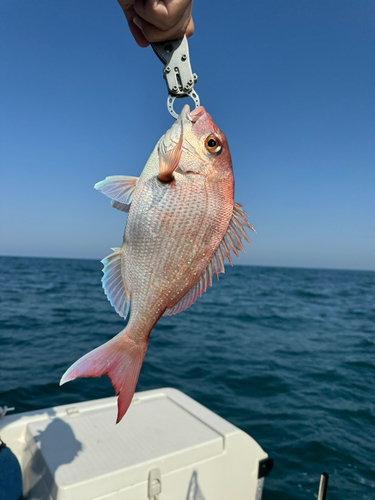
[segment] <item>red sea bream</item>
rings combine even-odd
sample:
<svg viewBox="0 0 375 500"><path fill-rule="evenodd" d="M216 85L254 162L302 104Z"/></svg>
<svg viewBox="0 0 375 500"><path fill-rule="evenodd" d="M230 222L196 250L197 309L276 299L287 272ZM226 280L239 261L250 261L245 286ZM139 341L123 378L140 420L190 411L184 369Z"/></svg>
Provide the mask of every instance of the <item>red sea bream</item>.
<svg viewBox="0 0 375 500"><path fill-rule="evenodd" d="M234 183L231 158L226 138L202 106L189 113L189 107L185 106L177 120L156 145L140 177L118 176L109 177L95 185L96 189L111 198L113 207L129 213L122 245L102 261L104 265L103 287L108 298L118 314L125 319L130 311L129 323L117 336L84 356L71 366L62 377L60 384L82 377L97 377L107 374L118 396L118 422L124 416L132 399L152 329L161 316L174 315L190 307L212 282L213 274L224 273L224 257L231 262L230 251L237 255L237 250L243 250L242 239L249 241L243 226L253 229L245 218L247 214L233 201Z"/></svg>

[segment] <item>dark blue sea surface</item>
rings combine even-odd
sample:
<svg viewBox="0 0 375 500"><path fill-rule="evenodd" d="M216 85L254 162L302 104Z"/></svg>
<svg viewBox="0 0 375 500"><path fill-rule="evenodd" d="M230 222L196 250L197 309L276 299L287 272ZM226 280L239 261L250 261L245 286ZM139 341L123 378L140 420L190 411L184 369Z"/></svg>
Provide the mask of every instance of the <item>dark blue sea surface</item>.
<svg viewBox="0 0 375 500"><path fill-rule="evenodd" d="M317 270L236 266L230 269L188 310L175 316L161 319L151 334L149 347L137 387L137 391L168 386L181 390L249 433L275 461L274 469L266 480L263 500L311 500L316 497L320 472L330 473L328 500L375 500L375 272ZM18 412L114 395L108 378L78 380L59 387L60 375L80 356L108 340L124 327L124 322L109 304L101 287L101 264L97 261L0 257L0 405L15 406Z"/></svg>

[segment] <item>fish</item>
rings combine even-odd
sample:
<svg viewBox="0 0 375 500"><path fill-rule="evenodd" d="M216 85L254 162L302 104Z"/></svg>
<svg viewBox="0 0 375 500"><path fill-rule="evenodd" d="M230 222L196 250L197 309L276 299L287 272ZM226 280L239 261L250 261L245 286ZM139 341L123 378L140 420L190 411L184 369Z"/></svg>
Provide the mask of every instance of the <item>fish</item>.
<svg viewBox="0 0 375 500"><path fill-rule="evenodd" d="M109 197L114 208L128 214L122 246L111 249L112 253L102 260L103 266L102 284L107 297L117 313L125 319L130 315L126 327L112 339L80 358L62 376L60 385L80 377L93 377L108 376L118 397L117 423L123 418L132 400L152 329L161 317L174 315L186 310L212 285L213 276L225 272L224 258L232 265L231 252L238 257L238 251L245 251L242 240L250 241L244 228L253 230L241 205L234 202L234 181L231 157L226 137L202 106L191 111L186 104L176 121L157 143L140 176L110 176L93 186L100 192Z"/></svg>

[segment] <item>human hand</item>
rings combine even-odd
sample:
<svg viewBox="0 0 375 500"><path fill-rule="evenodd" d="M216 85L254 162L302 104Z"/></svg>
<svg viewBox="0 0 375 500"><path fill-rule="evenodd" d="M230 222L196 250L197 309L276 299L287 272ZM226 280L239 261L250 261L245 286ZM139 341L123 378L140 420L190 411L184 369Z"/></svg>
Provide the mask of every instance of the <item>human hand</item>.
<svg viewBox="0 0 375 500"><path fill-rule="evenodd" d="M194 33L194 24L192 18L192 6L193 0L117 0L123 10L128 22L129 28L137 44L141 47L147 47L152 42L164 41L174 39L181 38L186 34L187 38Z"/></svg>

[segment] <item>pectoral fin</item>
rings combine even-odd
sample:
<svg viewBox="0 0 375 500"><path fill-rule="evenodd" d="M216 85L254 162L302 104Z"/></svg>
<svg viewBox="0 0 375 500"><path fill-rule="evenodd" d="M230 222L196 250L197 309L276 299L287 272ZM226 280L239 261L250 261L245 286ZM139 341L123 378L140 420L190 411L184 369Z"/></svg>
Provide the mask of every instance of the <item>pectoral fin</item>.
<svg viewBox="0 0 375 500"><path fill-rule="evenodd" d="M183 127L181 122L181 131L179 140L175 147L167 151L163 139L160 143L159 148L159 173L157 177L161 182L168 183L173 180L173 173L178 166L180 161L182 152L183 134Z"/></svg>

